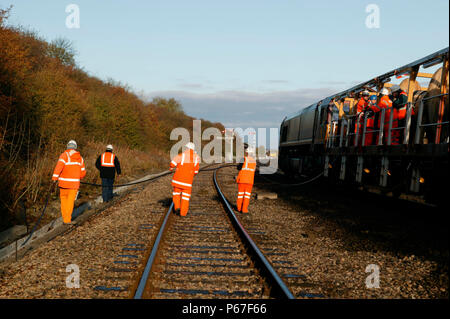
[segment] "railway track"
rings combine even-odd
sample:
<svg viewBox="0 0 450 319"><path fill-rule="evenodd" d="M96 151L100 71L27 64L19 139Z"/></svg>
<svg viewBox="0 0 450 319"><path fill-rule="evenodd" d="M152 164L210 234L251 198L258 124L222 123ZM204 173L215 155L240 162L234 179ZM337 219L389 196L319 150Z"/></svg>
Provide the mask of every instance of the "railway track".
<svg viewBox="0 0 450 319"><path fill-rule="evenodd" d="M56 240L52 240L29 252L27 257L0 269L0 296L10 298L121 298L134 297L162 222L168 215L166 227L172 227L172 231L161 237L160 248L151 264L141 298L267 298L279 296L249 247L245 242L221 204L213 183L213 168L204 167L194 182L191 211L186 218L166 214L171 203L170 176L162 177L152 185L140 185L121 198L116 198L109 207L73 227ZM423 223L420 209L408 210L407 220L403 218L401 211L382 200L384 213L379 212L377 206L367 207L367 217L361 217L360 208L366 206L366 198L342 197L318 185L295 190L267 185L256 178L255 193L268 190L278 193L278 200L251 200L250 214L238 214L238 219L296 298L448 298L448 246L445 240L449 234L443 222ZM235 168L229 167L218 170L219 188L232 203L236 200ZM365 285L368 274L365 270L368 264L381 265L381 289L367 289ZM67 289L67 265L79 265L81 289ZM417 222L411 220L414 212Z"/></svg>
<svg viewBox="0 0 450 319"><path fill-rule="evenodd" d="M172 205L170 205L161 223L159 231L153 242L151 249L148 251L138 279L130 291L130 296L137 299L144 298L283 298L293 299L293 295L261 251L250 238L251 231L244 229L220 190L216 177L216 170L207 169L202 171L195 180L190 205L190 210L186 218L172 214Z"/></svg>
<svg viewBox="0 0 450 319"><path fill-rule="evenodd" d="M253 240L264 252L264 254L284 281L296 298L325 298L329 289L326 283L311 277L306 272L304 261L300 252L303 244L307 237L315 234L308 234L302 229L295 227L298 212L293 212L287 207L281 204L278 207L278 201L272 203L265 201L266 205L260 205L260 201L253 199L251 201L249 214L239 214L240 221L251 234ZM234 179L236 171L230 168L219 171L221 191L227 199L234 202L236 199L236 185ZM260 182L261 175L257 175L254 190L256 193ZM287 184L278 183L273 187L276 189L286 189ZM272 206L274 203L277 207Z"/></svg>

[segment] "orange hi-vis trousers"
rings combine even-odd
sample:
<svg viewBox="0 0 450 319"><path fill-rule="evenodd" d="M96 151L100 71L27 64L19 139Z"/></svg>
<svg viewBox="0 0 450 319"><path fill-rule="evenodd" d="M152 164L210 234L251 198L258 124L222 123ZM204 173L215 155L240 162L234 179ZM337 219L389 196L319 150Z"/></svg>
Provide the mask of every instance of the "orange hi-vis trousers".
<svg viewBox="0 0 450 319"><path fill-rule="evenodd" d="M249 204L253 185L251 184L238 183L238 187L237 206L237 210L240 212L244 213L248 213L248 208Z"/></svg>
<svg viewBox="0 0 450 319"><path fill-rule="evenodd" d="M70 223L74 206L75 199L78 191L78 189L74 189L60 188L61 210L63 221L65 223Z"/></svg>
<svg viewBox="0 0 450 319"><path fill-rule="evenodd" d="M186 216L188 212L189 208L189 202L191 195L191 188L183 188L173 187L173 197L174 209L175 211L180 209L180 215L182 216Z"/></svg>

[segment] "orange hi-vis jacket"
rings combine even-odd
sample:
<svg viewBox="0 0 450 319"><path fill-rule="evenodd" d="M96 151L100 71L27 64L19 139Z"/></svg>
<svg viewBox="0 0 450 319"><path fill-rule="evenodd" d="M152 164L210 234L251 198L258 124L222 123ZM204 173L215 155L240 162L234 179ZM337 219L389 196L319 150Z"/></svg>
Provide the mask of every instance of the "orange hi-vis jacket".
<svg viewBox="0 0 450 319"><path fill-rule="evenodd" d="M357 111L357 113L360 113L364 111L368 105L368 101L364 100L364 98L361 98L358 103L356 107Z"/></svg>
<svg viewBox="0 0 450 319"><path fill-rule="evenodd" d="M170 162L170 172L176 167L176 170L172 180L172 186L180 188L191 188L194 176L198 174L199 170L200 159L198 155L192 150L189 149L178 155Z"/></svg>
<svg viewBox="0 0 450 319"><path fill-rule="evenodd" d="M114 162L115 155L111 152L104 152L101 156L101 166L104 167L115 167Z"/></svg>
<svg viewBox="0 0 450 319"><path fill-rule="evenodd" d="M58 162L54 170L52 180L58 180L58 184L60 188L75 189L79 189L80 184L80 180L85 177L86 173L84 161L79 152L73 149L69 149L62 153L59 158Z"/></svg>
<svg viewBox="0 0 450 319"><path fill-rule="evenodd" d="M392 106L392 101L389 97L388 95L383 95L385 96L382 96L378 104L378 106L381 108L379 109L387 108L391 108ZM390 110L386 110L385 114L384 123L389 122L390 116ZM396 110L394 110L394 120L396 120Z"/></svg>
<svg viewBox="0 0 450 319"><path fill-rule="evenodd" d="M244 162L242 168L239 172L236 182L240 184L249 184L253 185L254 181L254 176L256 168L256 162L252 157L248 156L244 158Z"/></svg>

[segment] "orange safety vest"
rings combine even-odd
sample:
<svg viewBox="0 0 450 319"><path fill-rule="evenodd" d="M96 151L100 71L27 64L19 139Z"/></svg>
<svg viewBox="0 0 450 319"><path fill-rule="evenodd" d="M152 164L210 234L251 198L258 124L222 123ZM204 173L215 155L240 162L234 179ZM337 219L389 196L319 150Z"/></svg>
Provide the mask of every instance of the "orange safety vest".
<svg viewBox="0 0 450 319"><path fill-rule="evenodd" d="M368 101L367 101L362 98L361 98L358 103L356 107L357 109L357 113L359 113L366 109L367 105L368 105Z"/></svg>
<svg viewBox="0 0 450 319"><path fill-rule="evenodd" d="M243 165L241 170L240 171L236 180L237 183L242 184L253 184L254 182L254 176L256 168L256 162L252 157L248 156L246 157L245 157Z"/></svg>
<svg viewBox="0 0 450 319"><path fill-rule="evenodd" d="M101 155L101 166L104 167L115 167L114 163L115 155L111 152L106 152Z"/></svg>
<svg viewBox="0 0 450 319"><path fill-rule="evenodd" d="M381 109L385 108L385 109L393 107L392 106L392 101L387 94L381 97L381 98L378 105L380 108ZM390 114L390 110L386 110L385 114L384 123L389 122ZM397 113L395 109L394 111L394 116L393 120L394 120L398 119L396 117Z"/></svg>
<svg viewBox="0 0 450 319"><path fill-rule="evenodd" d="M80 185L80 180L85 177L86 173L84 161L79 152L73 149L69 149L64 152L60 155L59 159L53 173L52 180L58 180L59 187L63 188L74 189L78 189Z"/></svg>
<svg viewBox="0 0 450 319"><path fill-rule="evenodd" d="M189 149L184 152L178 155L171 161L170 166L170 172L176 167L176 170L172 180L172 186L182 188L191 188L194 176L198 174L199 170L200 159L198 155L192 150Z"/></svg>

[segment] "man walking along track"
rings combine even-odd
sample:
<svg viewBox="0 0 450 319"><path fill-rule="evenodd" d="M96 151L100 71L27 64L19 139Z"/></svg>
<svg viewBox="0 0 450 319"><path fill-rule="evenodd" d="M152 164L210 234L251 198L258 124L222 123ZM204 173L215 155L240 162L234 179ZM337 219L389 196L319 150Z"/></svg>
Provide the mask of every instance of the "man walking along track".
<svg viewBox="0 0 450 319"><path fill-rule="evenodd" d="M80 180L85 177L86 173L84 161L77 149L77 144L73 139L67 143L67 150L61 154L53 173L52 179L55 183L57 182L60 189L61 211L64 224L72 224L71 218L77 193L80 185Z"/></svg>
<svg viewBox="0 0 450 319"><path fill-rule="evenodd" d="M100 176L102 180L102 194L103 202L109 202L113 197L113 187L116 171L119 176L121 173L120 163L118 158L113 152L113 145L106 145L106 151L98 157L95 166L100 172Z"/></svg>
<svg viewBox="0 0 450 319"><path fill-rule="evenodd" d="M199 170L200 158L194 150L196 146L191 142L186 144L184 152L174 157L170 164L170 171L176 168L172 181L173 191L173 199L175 214L182 216L186 216L189 208L189 204L194 176L198 174Z"/></svg>

